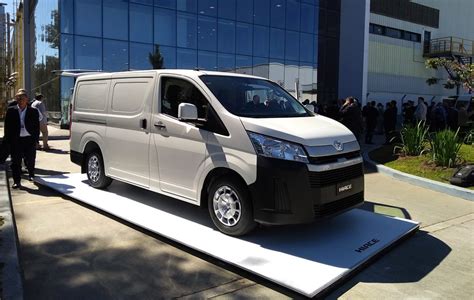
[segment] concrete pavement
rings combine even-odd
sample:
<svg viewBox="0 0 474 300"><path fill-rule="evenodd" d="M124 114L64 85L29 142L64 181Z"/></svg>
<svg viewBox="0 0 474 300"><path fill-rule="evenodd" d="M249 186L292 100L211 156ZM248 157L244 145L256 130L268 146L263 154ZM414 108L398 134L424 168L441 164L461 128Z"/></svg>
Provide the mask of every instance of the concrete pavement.
<svg viewBox="0 0 474 300"><path fill-rule="evenodd" d="M66 298L70 299L165 298L238 298L281 299L298 297L272 284L157 236L78 203L51 190L24 181L25 189L12 191L12 198L19 239L21 264L24 276L24 293L26 299L47 299ZM427 299L456 298L473 298L474 260L474 203L401 182L369 170L366 176L366 209L378 213L408 218L422 222L422 230L388 252L337 289L328 294L326 298L360 299L376 299L423 298ZM50 141L54 150L47 152L39 151L37 157L37 175L60 174L66 172L79 172L79 167L69 162L67 131L51 128L51 135L61 137Z"/></svg>

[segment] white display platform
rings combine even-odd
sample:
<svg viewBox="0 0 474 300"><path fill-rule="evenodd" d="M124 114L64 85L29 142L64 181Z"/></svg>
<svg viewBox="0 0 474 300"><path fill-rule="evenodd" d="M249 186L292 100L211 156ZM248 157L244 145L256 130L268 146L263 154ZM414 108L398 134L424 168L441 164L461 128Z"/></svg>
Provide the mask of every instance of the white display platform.
<svg viewBox="0 0 474 300"><path fill-rule="evenodd" d="M148 230L255 274L308 297L317 295L351 273L356 268L381 251L420 227L418 222L403 219L388 217L358 209L353 210L325 221L307 225L263 227L247 236L240 238L229 237L214 229L207 211L196 206L176 200L130 185L114 181L108 190L99 190L88 186L85 174L65 174L37 178L37 182Z"/></svg>

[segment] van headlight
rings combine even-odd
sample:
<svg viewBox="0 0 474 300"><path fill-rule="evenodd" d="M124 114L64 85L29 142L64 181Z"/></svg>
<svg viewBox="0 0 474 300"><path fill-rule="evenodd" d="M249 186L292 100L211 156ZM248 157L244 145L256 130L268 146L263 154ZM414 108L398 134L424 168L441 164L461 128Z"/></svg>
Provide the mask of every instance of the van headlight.
<svg viewBox="0 0 474 300"><path fill-rule="evenodd" d="M306 153L301 145L292 143L285 141L280 140L252 132L248 132L248 134L257 154L262 156L293 161L296 161L305 163L309 163Z"/></svg>

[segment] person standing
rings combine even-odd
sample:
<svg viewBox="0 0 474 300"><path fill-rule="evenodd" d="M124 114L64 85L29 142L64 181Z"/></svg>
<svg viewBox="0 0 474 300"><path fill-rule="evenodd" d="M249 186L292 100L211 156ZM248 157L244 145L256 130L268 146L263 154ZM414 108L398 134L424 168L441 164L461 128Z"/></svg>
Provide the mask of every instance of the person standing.
<svg viewBox="0 0 474 300"><path fill-rule="evenodd" d="M424 98L422 97L418 97L418 104L415 111L415 117L417 122L423 121L426 122L427 113L427 109L428 109L424 102Z"/></svg>
<svg viewBox="0 0 474 300"><path fill-rule="evenodd" d="M362 131L362 117L361 110L356 101L353 97L348 97L345 101L339 112L341 119L341 123L345 125L348 129L352 131L352 132L360 144L360 140Z"/></svg>
<svg viewBox="0 0 474 300"><path fill-rule="evenodd" d="M375 101L373 101L368 103L365 112L366 131L365 142L367 144L372 144L372 140L375 129L377 125L378 110L375 106Z"/></svg>
<svg viewBox="0 0 474 300"><path fill-rule="evenodd" d="M17 189L21 187L21 166L22 158L25 157L26 166L28 170L28 180L34 181L35 171L36 145L39 139L39 125L41 117L37 109L28 106L28 97L25 90L20 89L15 96L18 105L9 107L6 114L4 127L5 133L4 139L8 145L11 152L12 163L11 167L14 183L12 188Z"/></svg>
<svg viewBox="0 0 474 300"><path fill-rule="evenodd" d="M48 143L48 135L47 116L47 112L46 107L43 101L43 95L39 93L35 94L35 99L31 105L31 107L36 108L42 116L42 118L40 122L40 130L42 137L43 146L43 150L48 150L50 149ZM37 149L41 149L38 141L37 148Z"/></svg>
<svg viewBox="0 0 474 300"><path fill-rule="evenodd" d="M386 109L383 116L384 120L384 130L386 138L385 144L390 144L392 140L393 136L393 132L395 131L396 126L397 110L395 106L396 102L392 101L386 104Z"/></svg>

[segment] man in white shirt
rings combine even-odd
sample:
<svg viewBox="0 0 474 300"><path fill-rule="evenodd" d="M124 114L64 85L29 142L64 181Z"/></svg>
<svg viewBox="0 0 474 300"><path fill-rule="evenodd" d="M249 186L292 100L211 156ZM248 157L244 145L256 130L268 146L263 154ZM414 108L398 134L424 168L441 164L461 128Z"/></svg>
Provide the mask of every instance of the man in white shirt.
<svg viewBox="0 0 474 300"><path fill-rule="evenodd" d="M427 109L427 107L424 102L424 98L422 97L418 97L418 104L415 111L415 117L417 121L418 122L422 121L426 121Z"/></svg>
<svg viewBox="0 0 474 300"><path fill-rule="evenodd" d="M14 183L12 188L17 189L21 187L21 163L24 156L26 165L28 172L28 179L33 182L35 174L36 145L39 138L39 124L41 117L37 109L28 106L28 97L25 89L20 89L15 96L18 105L13 105L8 108L5 119L5 133L4 140L7 144L10 150L12 163L11 166Z"/></svg>
<svg viewBox="0 0 474 300"><path fill-rule="evenodd" d="M40 122L40 130L42 137L43 146L43 150L48 150L50 149L48 143L48 134L47 117L47 113L45 105L43 102L43 95L39 93L35 94L35 99L31 105L31 107L36 108L39 112L42 118ZM37 149L39 149L39 142L37 145Z"/></svg>

